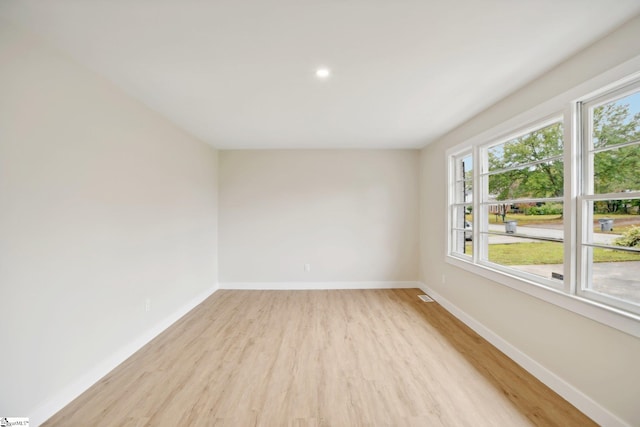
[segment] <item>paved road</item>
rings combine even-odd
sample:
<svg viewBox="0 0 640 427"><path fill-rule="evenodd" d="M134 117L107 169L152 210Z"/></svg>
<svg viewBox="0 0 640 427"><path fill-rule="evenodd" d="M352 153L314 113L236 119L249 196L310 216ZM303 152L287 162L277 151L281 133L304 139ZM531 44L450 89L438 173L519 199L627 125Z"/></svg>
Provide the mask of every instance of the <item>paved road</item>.
<svg viewBox="0 0 640 427"><path fill-rule="evenodd" d="M501 236L491 235L489 238L489 244L505 243L534 242L539 240L525 238L520 236L545 237L543 238L562 239L563 237L563 230L561 229L537 227L535 226L517 226L517 231L518 236ZM613 234L593 233L593 239L594 243L605 244L611 244L615 238L620 237L620 234ZM505 226L501 224L489 224L489 231L505 232Z"/></svg>
<svg viewBox="0 0 640 427"><path fill-rule="evenodd" d="M640 281L636 278L640 277L640 261L628 261L626 262L616 262L594 263L592 269L592 289L610 296L620 297L631 301L640 302ZM552 272L563 274L563 265L559 264L548 264L544 265L535 265L509 266L513 268L547 278L552 278Z"/></svg>

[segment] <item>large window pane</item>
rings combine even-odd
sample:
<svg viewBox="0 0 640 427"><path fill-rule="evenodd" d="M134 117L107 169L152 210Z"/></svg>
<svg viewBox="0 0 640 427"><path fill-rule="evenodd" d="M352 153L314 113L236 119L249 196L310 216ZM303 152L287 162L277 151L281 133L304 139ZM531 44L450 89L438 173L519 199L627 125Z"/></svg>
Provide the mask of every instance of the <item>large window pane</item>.
<svg viewBox="0 0 640 427"><path fill-rule="evenodd" d="M452 211L452 252L464 254L470 253L467 247L472 240L472 221L470 212L471 210L471 205L461 205L459 206L452 206L451 213Z"/></svg>
<svg viewBox="0 0 640 427"><path fill-rule="evenodd" d="M588 247L589 257L593 259L593 263L591 267L591 282L589 289L608 296L638 304L640 304L640 253L629 252L620 250L596 248Z"/></svg>
<svg viewBox="0 0 640 427"><path fill-rule="evenodd" d="M470 255L472 254L472 248L473 247L471 230L467 231L454 231L453 234L454 248L454 252L459 254Z"/></svg>
<svg viewBox="0 0 640 427"><path fill-rule="evenodd" d="M560 197L563 195L564 183L564 173L563 162L560 160L553 160L517 168L500 173L489 175L489 193L497 200L503 200L525 198L539 198Z"/></svg>
<svg viewBox="0 0 640 427"><path fill-rule="evenodd" d="M640 227L640 198L633 199L617 199L609 200L589 201L587 205L590 221L590 226L586 233L587 237L587 243L593 243L604 245L616 246L618 241L635 227Z"/></svg>
<svg viewBox="0 0 640 427"><path fill-rule="evenodd" d="M470 249L472 237L472 221L471 214L473 203L473 157L470 151L453 157L451 165L453 169L454 184L450 202L451 245L450 250L452 254L470 254Z"/></svg>
<svg viewBox="0 0 640 427"><path fill-rule="evenodd" d="M460 205L458 206L453 206L451 212L452 210L452 220L453 228L462 229L470 226L465 222L471 222L471 205Z"/></svg>
<svg viewBox="0 0 640 427"><path fill-rule="evenodd" d="M562 123L558 122L538 130L529 133L525 135L491 147L487 150L489 166L490 171L500 170L526 164L533 163L563 155L563 132Z"/></svg>
<svg viewBox="0 0 640 427"><path fill-rule="evenodd" d="M540 202L536 203L500 204L494 204L488 205L488 233L501 233L516 234L534 238L556 241L562 241L564 234L564 225L563 204L559 202ZM489 236L489 245L496 237L498 236Z"/></svg>
<svg viewBox="0 0 640 427"><path fill-rule="evenodd" d="M640 190L640 144L636 144L631 146L617 147L603 151L596 152L593 159L594 189L596 194L632 191L636 191Z"/></svg>
<svg viewBox="0 0 640 427"><path fill-rule="evenodd" d="M489 236L488 259L491 262L524 272L545 278L555 280L559 283L563 280L564 268L564 245L558 242L544 241L539 241L532 239L527 239L511 236Z"/></svg>
<svg viewBox="0 0 640 427"><path fill-rule="evenodd" d="M470 154L456 160L456 165L455 200L456 203L472 203L473 187L473 162Z"/></svg>
<svg viewBox="0 0 640 427"><path fill-rule="evenodd" d="M563 203L546 202L548 203L524 203L508 205L492 204L487 206L487 215L489 222L484 241L488 244L487 257L488 261L516 270L562 283L564 273L564 248L563 244L564 230ZM507 209L503 220L502 213Z"/></svg>
<svg viewBox="0 0 640 427"><path fill-rule="evenodd" d="M472 202L473 189L473 185L472 181L459 181L454 185L456 185L455 190L455 203L468 203Z"/></svg>
<svg viewBox="0 0 640 427"><path fill-rule="evenodd" d="M593 107L591 116L593 133L592 134L594 148L599 148L626 143L632 141L638 140L640 136L640 91L619 99L594 108Z"/></svg>
<svg viewBox="0 0 640 427"><path fill-rule="evenodd" d="M627 87L621 88L616 92L588 102L583 115L588 121L586 129L590 129L590 134L583 135L583 146L586 154L583 158L583 168L591 174L582 184L582 192L588 200L582 206L587 220L583 232L585 239L580 259L585 277L580 287L596 293L585 293L587 297L626 309L640 302L640 173L640 93L637 86L633 92ZM616 197L600 200L592 196L615 193Z"/></svg>
<svg viewBox="0 0 640 427"><path fill-rule="evenodd" d="M543 284L562 283L564 272L564 222L562 197L564 192L563 124L559 121L523 135L485 149L489 171L483 174L487 190L482 199L486 212L483 216L488 221L482 228L482 244L486 246L481 259L525 273L529 279L531 274L544 278Z"/></svg>

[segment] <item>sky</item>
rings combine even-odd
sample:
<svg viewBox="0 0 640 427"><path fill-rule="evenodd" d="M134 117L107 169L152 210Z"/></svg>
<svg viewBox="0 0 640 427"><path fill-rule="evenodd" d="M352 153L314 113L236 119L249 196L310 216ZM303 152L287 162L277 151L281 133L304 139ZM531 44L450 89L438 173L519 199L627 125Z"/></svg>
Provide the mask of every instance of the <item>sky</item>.
<svg viewBox="0 0 640 427"><path fill-rule="evenodd" d="M628 104L630 113L632 116L640 112L640 91L635 93L616 101L616 104Z"/></svg>

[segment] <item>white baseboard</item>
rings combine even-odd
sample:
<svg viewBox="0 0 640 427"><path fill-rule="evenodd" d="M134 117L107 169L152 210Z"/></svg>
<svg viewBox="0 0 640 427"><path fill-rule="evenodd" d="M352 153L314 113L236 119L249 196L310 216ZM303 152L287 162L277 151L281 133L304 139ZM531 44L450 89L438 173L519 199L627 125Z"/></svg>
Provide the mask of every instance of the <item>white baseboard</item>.
<svg viewBox="0 0 640 427"><path fill-rule="evenodd" d="M502 338L490 329L427 286L421 283L419 288L431 297L453 315L534 376L600 425L606 427L625 427L629 425L579 390Z"/></svg>
<svg viewBox="0 0 640 427"><path fill-rule="evenodd" d="M150 329L128 344L122 347L109 356L68 386L49 398L35 409L29 413L30 425L38 426L44 422L68 404L137 351L219 289L214 286L195 297Z"/></svg>
<svg viewBox="0 0 640 427"><path fill-rule="evenodd" d="M235 282L219 283L219 289L248 290L312 290L357 289L385 289L408 288L419 288L423 283L415 281L359 281L357 282Z"/></svg>

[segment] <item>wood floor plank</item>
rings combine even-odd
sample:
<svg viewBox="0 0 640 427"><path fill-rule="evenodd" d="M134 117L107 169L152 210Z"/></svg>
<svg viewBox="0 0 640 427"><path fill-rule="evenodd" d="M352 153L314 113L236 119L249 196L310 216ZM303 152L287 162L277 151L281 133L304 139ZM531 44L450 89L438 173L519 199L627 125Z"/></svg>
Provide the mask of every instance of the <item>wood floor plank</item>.
<svg viewBox="0 0 640 427"><path fill-rule="evenodd" d="M425 303L418 299L419 289L395 290L277 291L218 291L46 422L45 426L332 426L591 426L593 422L452 316L436 303Z"/></svg>

